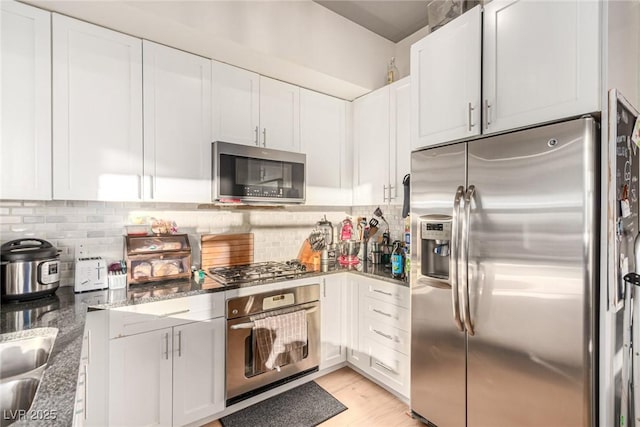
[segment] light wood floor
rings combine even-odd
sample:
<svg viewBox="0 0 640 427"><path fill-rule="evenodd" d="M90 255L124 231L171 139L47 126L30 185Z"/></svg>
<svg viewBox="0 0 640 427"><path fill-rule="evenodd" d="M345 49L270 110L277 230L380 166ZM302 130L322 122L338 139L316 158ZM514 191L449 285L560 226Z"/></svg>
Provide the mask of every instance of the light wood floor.
<svg viewBox="0 0 640 427"><path fill-rule="evenodd" d="M346 406L347 410L319 425L324 427L341 426L396 426L400 427L417 426L425 427L424 425L413 419L408 415L409 409L407 405L385 390L349 368L345 367L315 380L318 384ZM220 421L213 421L203 427L221 427Z"/></svg>

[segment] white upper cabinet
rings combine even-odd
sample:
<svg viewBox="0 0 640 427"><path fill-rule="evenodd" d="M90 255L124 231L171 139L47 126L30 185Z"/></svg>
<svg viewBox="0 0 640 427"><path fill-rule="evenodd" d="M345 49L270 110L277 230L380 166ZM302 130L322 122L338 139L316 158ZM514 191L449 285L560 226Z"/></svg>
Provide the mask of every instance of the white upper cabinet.
<svg viewBox="0 0 640 427"><path fill-rule="evenodd" d="M142 45L141 40L110 30L60 15L53 14L53 198L68 200L142 200Z"/></svg>
<svg viewBox="0 0 640 427"><path fill-rule="evenodd" d="M356 99L353 103L354 160L353 205L369 205L386 203L388 199L389 185L389 154L390 150L389 141L390 108L389 85Z"/></svg>
<svg viewBox="0 0 640 427"><path fill-rule="evenodd" d="M144 104L144 150L145 200L181 202L210 202L211 149L211 60L144 40L143 46Z"/></svg>
<svg viewBox="0 0 640 427"><path fill-rule="evenodd" d="M411 46L411 54L412 104L411 149L415 149L480 134L481 66L481 44L482 36L481 7L477 6Z"/></svg>
<svg viewBox="0 0 640 427"><path fill-rule="evenodd" d="M260 88L260 75L216 61L212 61L212 80L213 140L249 145L259 145L259 138Z"/></svg>
<svg viewBox="0 0 640 427"><path fill-rule="evenodd" d="M411 141L410 135L411 83L411 77L406 77L390 85L390 156L389 160L390 168L390 180L391 190L390 203L402 205L404 194L403 179L405 175L410 173Z"/></svg>
<svg viewBox="0 0 640 427"><path fill-rule="evenodd" d="M213 124L213 140L258 146L296 152L300 152L300 87L261 76L251 72L212 60L213 76L212 80Z"/></svg>
<svg viewBox="0 0 640 427"><path fill-rule="evenodd" d="M485 113L484 132L493 132L591 112L599 110L600 77L599 42L599 2L578 0L545 2L529 0L494 0L484 7L483 93Z"/></svg>
<svg viewBox="0 0 640 427"><path fill-rule="evenodd" d="M298 152L300 151L300 87L261 76L260 77L260 141L263 147Z"/></svg>
<svg viewBox="0 0 640 427"><path fill-rule="evenodd" d="M348 140L346 127L347 115L347 102L342 100L305 89L300 89L300 129L301 151L306 154L307 179L306 184L306 204L325 205L351 205L352 199L351 179L352 169L352 163L349 154L351 147Z"/></svg>
<svg viewBox="0 0 640 427"><path fill-rule="evenodd" d="M3 106L1 114L0 165L0 199L51 200L51 82L50 13L36 8L12 1L2 1L0 19L0 55L2 59L1 88L1 101Z"/></svg>
<svg viewBox="0 0 640 427"><path fill-rule="evenodd" d="M412 101L411 150L478 135L523 127L600 110L600 2L574 0L560 1L514 0L494 0L487 4L483 11L477 6L413 45L411 49Z"/></svg>
<svg viewBox="0 0 640 427"><path fill-rule="evenodd" d="M402 182L405 175L410 173L410 134L411 80L409 76L357 99L353 104L354 148L354 205L391 204L402 204L404 195Z"/></svg>

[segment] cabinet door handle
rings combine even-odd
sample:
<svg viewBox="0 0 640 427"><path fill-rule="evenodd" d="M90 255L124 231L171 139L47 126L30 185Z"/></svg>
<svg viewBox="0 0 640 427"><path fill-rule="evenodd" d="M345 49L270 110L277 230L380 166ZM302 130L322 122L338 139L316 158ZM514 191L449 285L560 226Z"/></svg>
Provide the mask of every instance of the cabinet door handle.
<svg viewBox="0 0 640 427"><path fill-rule="evenodd" d="M389 340L393 341L393 337L390 335L384 333L376 329L373 329L374 332L379 335Z"/></svg>
<svg viewBox="0 0 640 427"><path fill-rule="evenodd" d="M143 183L142 185L143 179L142 175L138 174L137 176L138 184L138 199L142 199L142 191Z"/></svg>
<svg viewBox="0 0 640 427"><path fill-rule="evenodd" d="M267 132L266 128L263 128L263 147L266 147L267 136Z"/></svg>
<svg viewBox="0 0 640 427"><path fill-rule="evenodd" d="M259 128L257 125L255 128L255 145L258 146L260 145L259 140Z"/></svg>
<svg viewBox="0 0 640 427"><path fill-rule="evenodd" d="M168 360L169 358L169 333L165 333L165 337L164 335L165 341L165 359Z"/></svg>
<svg viewBox="0 0 640 427"><path fill-rule="evenodd" d="M476 109L472 107L472 103L470 101L468 104L468 131L471 132L473 127L476 125L472 123L472 111L474 111Z"/></svg>
<svg viewBox="0 0 640 427"><path fill-rule="evenodd" d="M386 194L387 190L387 186L385 185L383 185L383 202L386 202L387 200Z"/></svg>
<svg viewBox="0 0 640 427"><path fill-rule="evenodd" d="M382 294L389 296L393 296L393 294L388 292L383 291L378 289L373 289L373 293L374 292Z"/></svg>
<svg viewBox="0 0 640 427"><path fill-rule="evenodd" d="M181 336L181 331L178 331L178 357L181 357L181 343L182 339Z"/></svg>
<svg viewBox="0 0 640 427"><path fill-rule="evenodd" d="M85 380L84 391L84 420L87 420L88 406L88 384L89 386L88 379L88 371L87 364L85 364L84 367Z"/></svg>
<svg viewBox="0 0 640 427"><path fill-rule="evenodd" d="M490 113L491 105L488 100L485 99L485 129L488 130L491 123L490 118Z"/></svg>
<svg viewBox="0 0 640 427"><path fill-rule="evenodd" d="M154 175L150 175L150 198L153 199L155 198L154 194L155 190L155 177Z"/></svg>
<svg viewBox="0 0 640 427"><path fill-rule="evenodd" d="M375 359L374 363L379 366L390 372L395 373L396 373L396 371L388 366L376 360Z"/></svg>
<svg viewBox="0 0 640 427"><path fill-rule="evenodd" d="M371 310L377 313L391 318L392 316L391 314L384 312L380 310L373 308L375 309Z"/></svg>

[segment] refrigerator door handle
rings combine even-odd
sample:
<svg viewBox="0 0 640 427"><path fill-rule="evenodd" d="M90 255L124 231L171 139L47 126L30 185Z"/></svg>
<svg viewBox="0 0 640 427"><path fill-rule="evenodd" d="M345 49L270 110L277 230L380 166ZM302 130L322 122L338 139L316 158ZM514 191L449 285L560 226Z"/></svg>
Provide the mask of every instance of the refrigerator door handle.
<svg viewBox="0 0 640 427"><path fill-rule="evenodd" d="M454 322L459 331L464 331L464 328L460 313L458 269L459 257L459 248L458 246L459 238L460 202L464 194L464 186L458 186L454 199L454 203L452 215L452 232L450 245L449 275L452 294L452 303Z"/></svg>
<svg viewBox="0 0 640 427"><path fill-rule="evenodd" d="M461 297L463 309L463 316L465 328L470 335L474 336L474 328L471 320L469 299L469 278L468 271L469 239L469 227L471 204L475 194L475 185L470 185L467 190L464 201L464 214L462 222L461 251L460 257L461 263L461 275L462 288Z"/></svg>

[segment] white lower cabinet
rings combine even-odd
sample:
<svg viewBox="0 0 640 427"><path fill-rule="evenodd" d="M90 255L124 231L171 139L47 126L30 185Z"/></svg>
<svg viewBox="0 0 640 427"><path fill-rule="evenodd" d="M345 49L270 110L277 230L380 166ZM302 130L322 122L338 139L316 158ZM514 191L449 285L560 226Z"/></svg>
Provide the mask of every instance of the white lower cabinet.
<svg viewBox="0 0 640 427"><path fill-rule="evenodd" d="M341 363L346 361L347 355L346 345L347 333L346 322L347 292L346 281L347 277L343 274L337 275L328 275L322 279L321 300L321 353L320 368L321 370Z"/></svg>
<svg viewBox="0 0 640 427"><path fill-rule="evenodd" d="M109 351L110 375L109 398L109 425L128 426L172 426L172 327L117 339L111 341Z"/></svg>
<svg viewBox="0 0 640 427"><path fill-rule="evenodd" d="M200 295L132 306L124 313L119 309L110 310L109 331L109 342L108 425L178 426L192 423L224 410L225 356L225 323L222 310L224 294L218 293ZM139 326L137 328L113 327L122 323ZM205 318L206 314L219 316L215 318Z"/></svg>
<svg viewBox="0 0 640 427"><path fill-rule="evenodd" d="M364 347L361 345L361 341L359 307L359 281L363 278L353 275L349 275L347 281L347 361L352 365L361 369L365 369L367 362L364 353L362 352Z"/></svg>
<svg viewBox="0 0 640 427"><path fill-rule="evenodd" d="M199 420L223 410L225 406L225 318L218 318L202 322L193 323L174 328L173 339L174 348L173 359L173 426L183 425Z"/></svg>
<svg viewBox="0 0 640 427"><path fill-rule="evenodd" d="M353 276L349 299L351 316L351 335L348 361L382 384L405 397L409 397L410 341L409 288L401 285L370 278Z"/></svg>

